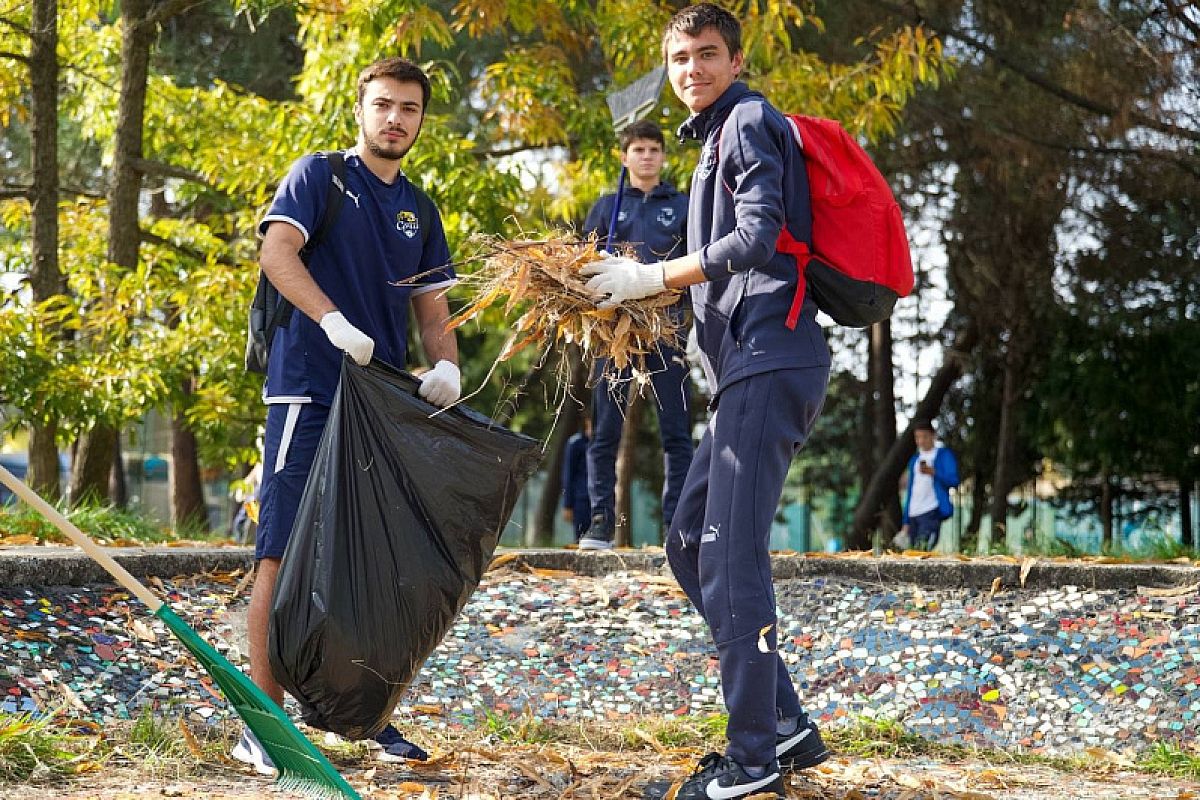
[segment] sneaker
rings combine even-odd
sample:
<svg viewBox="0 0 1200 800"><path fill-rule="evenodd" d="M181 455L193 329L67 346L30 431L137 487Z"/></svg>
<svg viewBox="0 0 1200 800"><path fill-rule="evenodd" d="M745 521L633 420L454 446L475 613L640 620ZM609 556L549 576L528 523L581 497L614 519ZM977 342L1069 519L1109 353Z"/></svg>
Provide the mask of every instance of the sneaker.
<svg viewBox="0 0 1200 800"><path fill-rule="evenodd" d="M374 738L374 742L380 747L381 751L378 756L378 760L386 762L425 761L429 760L429 754L419 746L405 739L393 725L389 724L383 731Z"/></svg>
<svg viewBox="0 0 1200 800"><path fill-rule="evenodd" d="M614 545L614 528L612 524L602 512L592 516L592 521L588 530L581 538L578 543L578 550L603 550L612 549Z"/></svg>
<svg viewBox="0 0 1200 800"><path fill-rule="evenodd" d="M241 737L231 752L231 758L252 766L258 774L266 776L274 776L277 771L270 756L266 752L253 732L248 728L244 728Z"/></svg>
<svg viewBox="0 0 1200 800"><path fill-rule="evenodd" d="M796 731L791 734L777 734L776 755L782 770L786 773L802 770L818 765L830 758L831 753L824 743L817 727L806 715L801 715Z"/></svg>
<svg viewBox="0 0 1200 800"><path fill-rule="evenodd" d="M726 756L711 752L701 760L696 770L680 787L675 795L675 800L732 800L765 794L773 794L778 798L783 796L785 788L778 762L768 765L764 775L756 778L748 774L741 765Z"/></svg>

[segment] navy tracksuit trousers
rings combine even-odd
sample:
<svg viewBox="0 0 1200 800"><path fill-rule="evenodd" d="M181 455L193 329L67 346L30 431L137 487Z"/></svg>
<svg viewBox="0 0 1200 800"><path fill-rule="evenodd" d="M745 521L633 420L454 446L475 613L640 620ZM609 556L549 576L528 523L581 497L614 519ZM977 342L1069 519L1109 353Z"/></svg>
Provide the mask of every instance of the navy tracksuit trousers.
<svg viewBox="0 0 1200 800"><path fill-rule="evenodd" d="M646 357L646 369L650 371L653 390L652 400L656 408L664 457L664 472L662 507L664 526L672 519L691 462L693 449L690 430L688 368L682 351L664 346ZM588 486L592 515L604 514L608 526L615 524L615 506L616 460L629 402L630 369L623 370L615 382L602 377L609 364L607 360L597 361L594 374L598 379L592 394L593 414L592 439L587 451Z"/></svg>
<svg viewBox="0 0 1200 800"><path fill-rule="evenodd" d="M777 651L776 611L769 553L770 530L792 457L806 441L823 403L829 370L823 367L777 370L751 376L725 387L693 460L666 541L666 553L676 579L710 627L719 657L723 692L729 714L727 755L744 765L768 764L774 760L777 716L797 717L803 711L785 664Z"/></svg>

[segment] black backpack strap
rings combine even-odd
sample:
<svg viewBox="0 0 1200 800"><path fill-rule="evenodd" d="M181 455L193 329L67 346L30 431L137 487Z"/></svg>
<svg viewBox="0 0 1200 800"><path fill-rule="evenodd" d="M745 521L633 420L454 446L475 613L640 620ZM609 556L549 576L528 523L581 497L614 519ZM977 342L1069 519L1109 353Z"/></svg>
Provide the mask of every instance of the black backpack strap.
<svg viewBox="0 0 1200 800"><path fill-rule="evenodd" d="M325 208L316 229L299 252L300 259L307 265L315 248L325 239L332 229L341 211L345 198L345 188L346 171L343 151L327 151L325 155L331 169L331 179L327 189ZM275 329L289 325L294 305L281 296L270 323L270 328L272 336Z"/></svg>
<svg viewBox="0 0 1200 800"><path fill-rule="evenodd" d="M436 211L433 202L425 192L414 184L413 189L415 193L419 228L421 232L423 246L427 244L432 226L432 222Z"/></svg>
<svg viewBox="0 0 1200 800"><path fill-rule="evenodd" d="M345 186L346 172L344 156L341 151L331 151L324 153L331 168L331 179L327 190L325 208L318 226L300 252L301 258L307 263L312 251L319 245L330 232L340 213L345 197Z"/></svg>

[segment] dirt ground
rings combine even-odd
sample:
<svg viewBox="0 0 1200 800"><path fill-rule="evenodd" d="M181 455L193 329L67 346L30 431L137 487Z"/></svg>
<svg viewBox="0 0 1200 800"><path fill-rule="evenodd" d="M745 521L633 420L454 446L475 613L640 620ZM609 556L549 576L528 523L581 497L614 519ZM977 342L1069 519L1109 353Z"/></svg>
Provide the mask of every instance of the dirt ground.
<svg viewBox="0 0 1200 800"><path fill-rule="evenodd" d="M363 797L375 800L494 800L517 798L532 800L599 800L642 797L645 784L653 779L676 779L687 776L695 751L605 752L559 745L478 747L452 755L435 756L434 762L416 769L362 759L336 765ZM1195 800L1200 797L1200 784L1126 770L1115 764L1072 773L1041 765L997 764L975 759L952 763L921 759L897 760L836 758L792 780L787 797L817 800L1027 800ZM172 776L130 766L112 766L69 782L34 785L0 785L0 797L15 800L156 800L160 798L204 798L214 800L304 797L278 789L268 780L248 773L231 764L215 764Z"/></svg>

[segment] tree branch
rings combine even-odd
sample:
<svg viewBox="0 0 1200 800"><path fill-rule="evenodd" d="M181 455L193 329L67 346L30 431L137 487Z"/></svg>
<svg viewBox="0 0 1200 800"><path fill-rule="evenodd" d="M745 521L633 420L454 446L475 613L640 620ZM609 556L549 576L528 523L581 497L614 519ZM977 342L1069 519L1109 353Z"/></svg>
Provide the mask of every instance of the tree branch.
<svg viewBox="0 0 1200 800"><path fill-rule="evenodd" d="M148 231L142 229L139 234L144 242L161 246L174 251L186 257L201 261L207 261L211 257L206 253L171 241ZM236 262L225 256L215 258L215 262L229 266L237 266Z"/></svg>
<svg viewBox="0 0 1200 800"><path fill-rule="evenodd" d="M145 176L170 177L201 184L209 188L216 189L204 175L182 167L157 161L141 158L134 158L130 160L131 166Z"/></svg>
<svg viewBox="0 0 1200 800"><path fill-rule="evenodd" d="M155 8L144 20L142 24L158 25L193 8L204 4L208 0L167 0Z"/></svg>
<svg viewBox="0 0 1200 800"><path fill-rule="evenodd" d="M32 186L6 186L0 186L0 199L26 198L30 198L32 194Z"/></svg>
<svg viewBox="0 0 1200 800"><path fill-rule="evenodd" d="M1004 126L988 126L997 132L1042 147L1063 152L1129 156L1157 160L1173 165L1200 179L1200 168L1195 164L1168 151L1126 146L1096 145L1084 145L1050 141Z"/></svg>
<svg viewBox="0 0 1200 800"><path fill-rule="evenodd" d="M1185 27L1195 38L1194 44L1200 40L1200 24L1190 19L1187 15L1185 9L1181 8L1179 3L1174 0L1163 0L1171 17Z"/></svg>
<svg viewBox="0 0 1200 800"><path fill-rule="evenodd" d="M8 26L22 34L28 37L32 37L32 32L30 28L15 22L3 16L0 16L0 22Z"/></svg>
<svg viewBox="0 0 1200 800"><path fill-rule="evenodd" d="M6 51L0 51L0 58L10 59L27 65L30 63L29 57L23 54Z"/></svg>
<svg viewBox="0 0 1200 800"><path fill-rule="evenodd" d="M1073 105L1096 114L1110 117L1119 116L1116 108L1072 91L1041 74L1022 65L1018 59L1012 58L992 47L981 40L946 23L931 20L913 3L907 6L885 0L873 0L874 4L897 15L908 16L930 28L939 37L956 39L972 47L992 59L998 64L1043 90ZM1147 116L1137 111L1130 111L1128 116L1132 121L1149 128L1190 140L1200 142L1200 132Z"/></svg>

